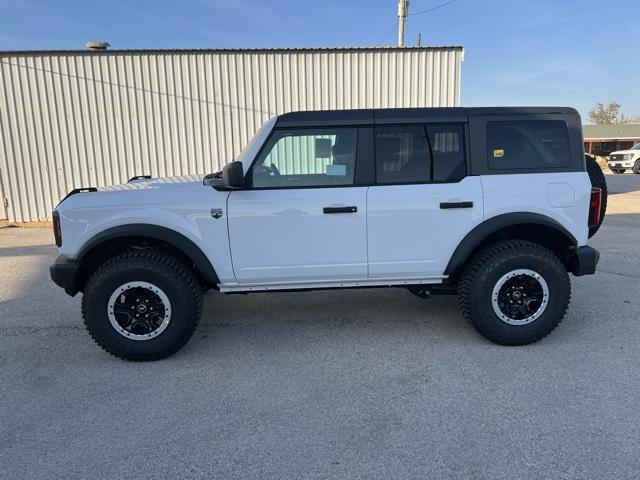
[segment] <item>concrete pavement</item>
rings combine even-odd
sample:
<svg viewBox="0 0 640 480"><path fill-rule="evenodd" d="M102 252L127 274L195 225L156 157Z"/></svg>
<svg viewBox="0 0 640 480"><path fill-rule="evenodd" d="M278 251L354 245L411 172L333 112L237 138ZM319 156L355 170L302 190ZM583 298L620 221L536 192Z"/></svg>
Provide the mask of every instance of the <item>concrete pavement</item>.
<svg viewBox="0 0 640 480"><path fill-rule="evenodd" d="M511 348L490 344L463 321L454 297L444 296L424 301L401 289L385 289L225 296L208 292L202 323L191 342L175 356L160 362L139 364L122 362L102 352L83 330L78 297L71 299L49 280L47 269L56 254L49 229L0 229L0 478L182 478L264 479L269 478L549 478L638 478L640 474L640 220L640 176L608 176L612 206L604 226L591 243L603 253L597 276L573 278L572 304L564 323L545 340L530 346Z"/></svg>

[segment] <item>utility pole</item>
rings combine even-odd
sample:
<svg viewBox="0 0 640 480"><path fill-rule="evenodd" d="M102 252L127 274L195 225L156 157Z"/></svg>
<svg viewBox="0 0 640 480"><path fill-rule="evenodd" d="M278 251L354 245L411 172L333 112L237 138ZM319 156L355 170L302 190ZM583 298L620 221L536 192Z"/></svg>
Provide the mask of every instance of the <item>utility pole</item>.
<svg viewBox="0 0 640 480"><path fill-rule="evenodd" d="M409 0L398 0L398 47L404 47L404 29L409 6Z"/></svg>

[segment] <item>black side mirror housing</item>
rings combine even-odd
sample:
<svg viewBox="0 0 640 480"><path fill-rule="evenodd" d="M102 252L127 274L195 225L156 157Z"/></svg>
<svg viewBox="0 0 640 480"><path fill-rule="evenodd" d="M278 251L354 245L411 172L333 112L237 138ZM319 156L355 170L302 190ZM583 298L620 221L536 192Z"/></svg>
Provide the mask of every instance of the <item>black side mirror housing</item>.
<svg viewBox="0 0 640 480"><path fill-rule="evenodd" d="M245 186L244 177L243 167L241 161L234 161L224 166L222 171L225 184L230 188L241 188Z"/></svg>

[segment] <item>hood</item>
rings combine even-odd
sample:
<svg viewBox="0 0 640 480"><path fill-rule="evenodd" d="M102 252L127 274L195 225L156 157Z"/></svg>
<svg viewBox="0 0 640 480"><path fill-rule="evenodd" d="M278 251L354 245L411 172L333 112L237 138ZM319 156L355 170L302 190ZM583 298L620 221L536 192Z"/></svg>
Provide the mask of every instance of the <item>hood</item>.
<svg viewBox="0 0 640 480"><path fill-rule="evenodd" d="M640 151L636 149L637 150L628 149L630 150L623 150L611 152L609 155L616 155L631 154L635 154L640 153Z"/></svg>
<svg viewBox="0 0 640 480"><path fill-rule="evenodd" d="M134 180L131 180L125 184L102 187L98 188L98 191L142 190L153 189L170 189L190 187L198 185L202 185L203 176L197 175L184 175L186 176L181 176L158 178L142 178Z"/></svg>

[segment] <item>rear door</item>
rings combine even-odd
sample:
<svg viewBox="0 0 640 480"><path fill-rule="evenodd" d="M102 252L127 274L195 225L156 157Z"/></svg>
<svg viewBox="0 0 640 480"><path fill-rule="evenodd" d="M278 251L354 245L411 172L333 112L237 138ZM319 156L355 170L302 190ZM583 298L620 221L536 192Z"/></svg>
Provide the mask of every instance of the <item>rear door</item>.
<svg viewBox="0 0 640 480"><path fill-rule="evenodd" d="M480 177L467 176L466 124L461 123L429 124L393 126L377 126L375 130L376 170L376 184L369 189L367 202L368 224L369 278L418 278L441 277L453 252L465 235L483 220L483 193Z"/></svg>
<svg viewBox="0 0 640 480"><path fill-rule="evenodd" d="M244 190L232 191L228 199L228 221L231 251L235 276L239 284L300 284L344 280L361 280L367 277L366 198L367 186L356 186L356 154L360 129L348 127L320 128L276 129L246 176L250 187Z"/></svg>

